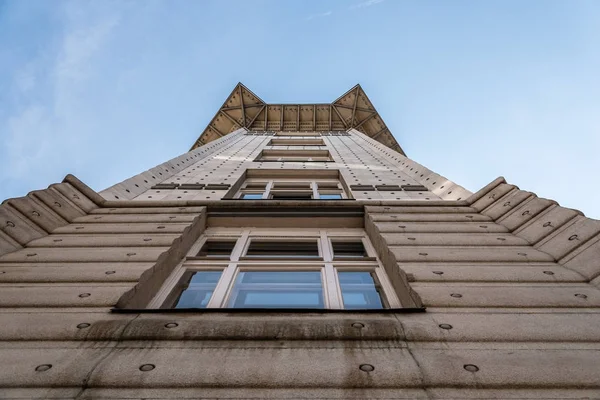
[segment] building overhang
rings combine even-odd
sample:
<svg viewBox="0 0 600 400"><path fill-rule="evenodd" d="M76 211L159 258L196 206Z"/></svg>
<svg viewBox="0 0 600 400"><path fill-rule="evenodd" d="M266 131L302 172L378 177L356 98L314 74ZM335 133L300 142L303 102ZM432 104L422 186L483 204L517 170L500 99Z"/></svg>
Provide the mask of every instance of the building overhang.
<svg viewBox="0 0 600 400"><path fill-rule="evenodd" d="M268 131L313 132L344 131L354 129L383 144L393 150L406 155L363 90L358 84L331 103L301 104L268 104L261 99L242 84L238 83L225 102L193 145L190 150L202 146L241 128L251 131L263 132Z"/></svg>

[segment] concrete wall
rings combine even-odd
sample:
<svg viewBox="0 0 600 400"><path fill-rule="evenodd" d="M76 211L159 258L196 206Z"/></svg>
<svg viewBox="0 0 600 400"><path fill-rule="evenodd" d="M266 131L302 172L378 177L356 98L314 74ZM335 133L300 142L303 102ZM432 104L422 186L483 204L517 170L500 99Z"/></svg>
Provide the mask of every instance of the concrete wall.
<svg viewBox="0 0 600 400"><path fill-rule="evenodd" d="M277 212L272 224L291 224L284 214L297 214L300 206L267 201L243 202L248 209L234 214L239 203L202 190L178 200L178 189L165 191L158 200L149 183L204 180L211 183L235 181L270 137L246 135L241 131L190 152L154 171L143 173L98 195L71 176L59 185L2 203L0 214L0 398L121 399L214 398L400 399L495 398L600 398L600 229L599 222L508 184L501 177L473 195L456 186L441 184L442 177L358 134L324 137L347 183L406 182L428 186L432 201L379 191L380 199L356 196L356 201L305 201L304 208L313 209L319 216L298 222L302 227L344 217L343 209L363 211L362 222L395 288L414 308L389 312L323 312L305 313L263 312L145 312L145 305L208 223L265 224L264 208ZM134 186L171 168L170 176ZM233 210L230 218L214 210ZM126 304L128 309L110 310Z"/></svg>

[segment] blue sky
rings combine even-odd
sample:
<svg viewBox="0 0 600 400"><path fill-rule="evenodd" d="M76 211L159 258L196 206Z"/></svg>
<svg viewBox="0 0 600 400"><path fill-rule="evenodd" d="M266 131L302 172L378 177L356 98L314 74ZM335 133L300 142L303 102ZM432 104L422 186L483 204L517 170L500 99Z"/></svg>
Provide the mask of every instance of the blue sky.
<svg viewBox="0 0 600 400"><path fill-rule="evenodd" d="M600 1L440 1L367 0L305 1L73 1L0 1L0 199L19 196L59 181L70 172L98 191L188 150L239 80L267 102L330 102L355 84L360 83L409 157L474 191L501 175L520 187L600 219L600 187L593 182L600 169Z"/></svg>

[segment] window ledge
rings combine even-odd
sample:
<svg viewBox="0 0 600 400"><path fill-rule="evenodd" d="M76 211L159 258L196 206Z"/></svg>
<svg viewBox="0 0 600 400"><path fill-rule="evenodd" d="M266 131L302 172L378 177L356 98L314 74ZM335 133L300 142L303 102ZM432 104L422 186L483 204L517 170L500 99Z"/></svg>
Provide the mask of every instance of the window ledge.
<svg viewBox="0 0 600 400"><path fill-rule="evenodd" d="M164 309L137 309L115 308L110 309L112 313L133 314L139 313L154 314L205 313L220 313L224 314L235 313L250 313L269 314L296 313L309 314L307 313L326 314L383 314L406 313L417 313L426 312L426 307L408 307L404 308L370 309L351 310L347 309L324 309L302 308L186 308Z"/></svg>

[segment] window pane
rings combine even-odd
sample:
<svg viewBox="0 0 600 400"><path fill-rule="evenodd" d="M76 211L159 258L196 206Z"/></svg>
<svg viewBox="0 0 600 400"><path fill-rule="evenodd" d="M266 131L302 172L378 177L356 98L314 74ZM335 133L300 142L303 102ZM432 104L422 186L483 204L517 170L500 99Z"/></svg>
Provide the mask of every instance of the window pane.
<svg viewBox="0 0 600 400"><path fill-rule="evenodd" d="M306 258L314 258L319 257L317 240L311 241L270 241L252 240L248 248L246 255L248 257L264 258L271 257L283 257Z"/></svg>
<svg viewBox="0 0 600 400"><path fill-rule="evenodd" d="M332 241L332 245L334 256L334 258L348 258L367 257L368 255L363 245L362 241Z"/></svg>
<svg viewBox="0 0 600 400"><path fill-rule="evenodd" d="M176 303L175 308L206 308L216 285L221 275L222 271L200 271L193 273Z"/></svg>
<svg viewBox="0 0 600 400"><path fill-rule="evenodd" d="M262 199L263 195L262 193L244 193L240 198L249 200L254 199Z"/></svg>
<svg viewBox="0 0 600 400"><path fill-rule="evenodd" d="M343 301L345 309L380 309L384 308L381 293L381 288L374 277L373 273L363 271L359 272L349 271L339 271L338 276L342 293Z"/></svg>
<svg viewBox="0 0 600 400"><path fill-rule="evenodd" d="M278 200L307 200L312 199L312 192L300 193L296 193L276 192L271 192L271 199Z"/></svg>
<svg viewBox="0 0 600 400"><path fill-rule="evenodd" d="M342 199L342 195L340 194L320 194L319 197L321 199L329 200Z"/></svg>
<svg viewBox="0 0 600 400"><path fill-rule="evenodd" d="M236 243L236 240L225 241L223 240L207 240L199 252L197 256L204 256L224 258L229 258L232 251Z"/></svg>
<svg viewBox="0 0 600 400"><path fill-rule="evenodd" d="M323 291L320 271L247 271L238 273L229 303L229 307L238 308L324 308Z"/></svg>

